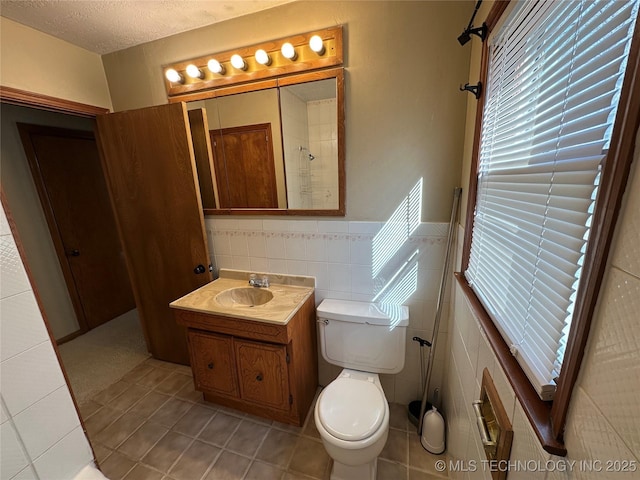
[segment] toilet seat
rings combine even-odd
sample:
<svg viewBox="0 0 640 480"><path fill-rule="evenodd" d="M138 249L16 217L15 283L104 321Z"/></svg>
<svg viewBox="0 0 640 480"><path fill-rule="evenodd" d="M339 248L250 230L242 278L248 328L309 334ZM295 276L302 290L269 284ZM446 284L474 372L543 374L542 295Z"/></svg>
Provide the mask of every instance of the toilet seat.
<svg viewBox="0 0 640 480"><path fill-rule="evenodd" d="M318 401L318 416L322 425L332 436L345 441L357 441L365 439L373 435L380 427L383 422L386 400L382 391L374 382L374 377L368 377L364 379L354 378L347 375L338 378L329 384L323 391Z"/></svg>

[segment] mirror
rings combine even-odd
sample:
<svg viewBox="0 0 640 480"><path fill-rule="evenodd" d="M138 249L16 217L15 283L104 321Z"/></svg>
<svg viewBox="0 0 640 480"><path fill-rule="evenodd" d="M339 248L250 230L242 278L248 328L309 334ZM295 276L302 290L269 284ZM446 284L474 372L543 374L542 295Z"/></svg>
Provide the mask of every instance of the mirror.
<svg viewBox="0 0 640 480"><path fill-rule="evenodd" d="M240 93L214 92L215 97L188 103L197 168L205 214L235 214L239 213L299 215L344 215L344 122L342 69L280 78L277 86L259 84L242 88ZM207 159L207 148L211 155Z"/></svg>

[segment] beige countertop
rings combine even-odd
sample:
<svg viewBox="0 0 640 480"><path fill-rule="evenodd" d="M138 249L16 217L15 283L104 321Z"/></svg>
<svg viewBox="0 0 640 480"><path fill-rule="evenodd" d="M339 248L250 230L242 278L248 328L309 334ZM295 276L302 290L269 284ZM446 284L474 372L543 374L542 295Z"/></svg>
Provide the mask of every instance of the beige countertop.
<svg viewBox="0 0 640 480"><path fill-rule="evenodd" d="M225 269L221 269L219 278L188 294L170 303L170 307L202 313L211 314L275 324L286 325L307 299L314 291L315 278L309 277L258 273L258 279L267 274L270 281L270 286L262 289L273 293L273 298L268 302L262 305L250 306L241 305L225 306L216 301L215 297L220 293L231 288L248 287L249 272Z"/></svg>

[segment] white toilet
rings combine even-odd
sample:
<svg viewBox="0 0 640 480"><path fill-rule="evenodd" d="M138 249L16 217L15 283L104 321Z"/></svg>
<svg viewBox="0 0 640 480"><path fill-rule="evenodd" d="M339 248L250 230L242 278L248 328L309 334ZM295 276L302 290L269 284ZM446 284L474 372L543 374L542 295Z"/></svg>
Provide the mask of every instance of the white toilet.
<svg viewBox="0 0 640 480"><path fill-rule="evenodd" d="M406 306L392 305L382 305L352 301L324 299L317 309L319 340L322 355L327 362L344 367L339 376L320 392L314 411L315 423L327 452L334 461L330 480L374 480L376 476L377 457L383 449L387 439L389 427L389 408L379 378L378 373L394 374L401 371L404 365L406 328L408 324L408 310Z"/></svg>

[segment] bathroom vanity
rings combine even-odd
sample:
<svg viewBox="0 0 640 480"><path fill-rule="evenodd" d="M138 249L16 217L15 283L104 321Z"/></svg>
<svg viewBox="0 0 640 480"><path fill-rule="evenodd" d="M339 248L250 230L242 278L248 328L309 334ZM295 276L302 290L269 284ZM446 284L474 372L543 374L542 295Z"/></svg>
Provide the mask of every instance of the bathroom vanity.
<svg viewBox="0 0 640 480"><path fill-rule="evenodd" d="M302 426L318 387L314 287L314 278L279 275L269 275L269 287L249 287L249 272L221 269L219 278L171 303L177 323L187 328L188 347L196 390L203 392L205 400L253 414L282 422Z"/></svg>

